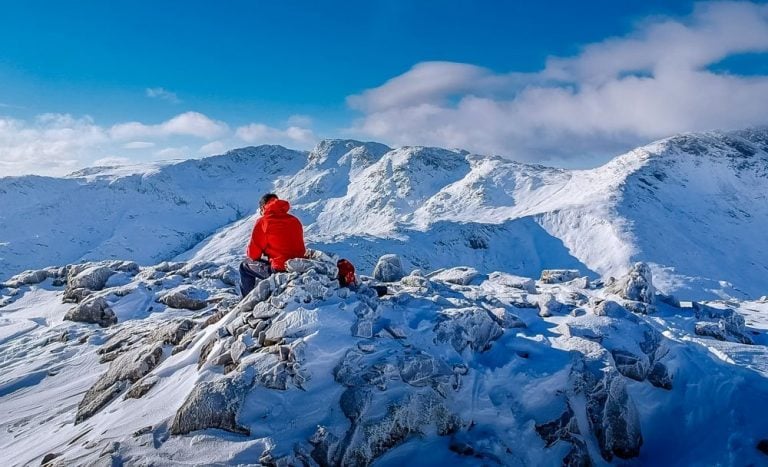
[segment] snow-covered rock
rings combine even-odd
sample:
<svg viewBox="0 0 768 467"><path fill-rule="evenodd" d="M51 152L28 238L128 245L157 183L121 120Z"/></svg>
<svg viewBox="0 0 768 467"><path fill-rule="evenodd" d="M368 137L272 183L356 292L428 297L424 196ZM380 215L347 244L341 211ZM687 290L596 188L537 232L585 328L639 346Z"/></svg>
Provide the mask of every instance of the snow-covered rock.
<svg viewBox="0 0 768 467"><path fill-rule="evenodd" d="M399 281L404 276L403 267L399 256L395 254L388 254L380 257L373 271L373 277L377 280L384 282L392 282Z"/></svg>
<svg viewBox="0 0 768 467"><path fill-rule="evenodd" d="M190 285L182 285L162 293L158 298L157 301L164 304L169 307L178 309L199 310L208 306L208 292Z"/></svg>
<svg viewBox="0 0 768 467"><path fill-rule="evenodd" d="M102 327L107 327L117 323L117 318L114 312L107 302L103 297L96 297L87 299L73 307L63 316L65 320L96 324Z"/></svg>

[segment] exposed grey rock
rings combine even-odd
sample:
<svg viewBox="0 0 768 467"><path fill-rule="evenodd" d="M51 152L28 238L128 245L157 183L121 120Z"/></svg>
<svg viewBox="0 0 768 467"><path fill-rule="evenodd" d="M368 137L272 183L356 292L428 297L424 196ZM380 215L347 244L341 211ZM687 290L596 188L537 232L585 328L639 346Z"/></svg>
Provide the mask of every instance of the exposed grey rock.
<svg viewBox="0 0 768 467"><path fill-rule="evenodd" d="M644 381L648 375L650 363L646 355L637 355L625 350L616 349L611 352L614 359L617 370L624 376L637 381Z"/></svg>
<svg viewBox="0 0 768 467"><path fill-rule="evenodd" d="M459 353L468 347L475 351L482 351L487 349L491 342L503 334L503 330L485 309L476 307L442 310L440 320L434 330L437 341L449 342Z"/></svg>
<svg viewBox="0 0 768 467"><path fill-rule="evenodd" d="M97 324L102 327L107 327L117 323L117 318L114 312L103 297L96 297L83 301L69 310L64 316L64 320L74 321L88 323Z"/></svg>
<svg viewBox="0 0 768 467"><path fill-rule="evenodd" d="M157 301L164 304L170 308L194 310L200 310L208 306L207 298L209 294L203 290L190 285L181 285L166 292L159 296Z"/></svg>
<svg viewBox="0 0 768 467"><path fill-rule="evenodd" d="M591 428L598 441L602 457L609 462L616 456L622 459L627 459L638 456L643 442L637 408L627 392L625 380L614 370L608 369L596 374L588 370L584 372L586 394L587 400L587 414Z"/></svg>
<svg viewBox="0 0 768 467"><path fill-rule="evenodd" d="M345 416L353 423L357 423L367 409L372 399L371 392L367 389L356 387L352 387L346 389L342 394L340 401L340 406Z"/></svg>
<svg viewBox="0 0 768 467"><path fill-rule="evenodd" d="M647 376L648 381L654 386L668 390L671 390L673 386L673 378L668 369L662 362L656 362L651 369Z"/></svg>
<svg viewBox="0 0 768 467"><path fill-rule="evenodd" d="M154 270L165 273L174 272L180 270L186 266L186 262L171 262L165 261L153 267Z"/></svg>
<svg viewBox="0 0 768 467"><path fill-rule="evenodd" d="M581 274L578 270L568 269L546 269L542 271L540 281L546 284L555 284L567 282L579 278Z"/></svg>
<svg viewBox="0 0 768 467"><path fill-rule="evenodd" d="M173 345L179 345L184 338L195 326L195 322L189 319L181 319L172 321L163 325L154 331L151 336L151 341Z"/></svg>
<svg viewBox="0 0 768 467"><path fill-rule="evenodd" d="M141 379L132 385L126 393L124 399L137 399L142 397L146 394L157 384L158 380L156 377L146 377Z"/></svg>
<svg viewBox="0 0 768 467"><path fill-rule="evenodd" d="M598 316L605 316L613 318L628 318L632 316L623 306L616 302L611 300L604 300L597 304L593 309L594 314ZM634 316L630 319L636 319Z"/></svg>
<svg viewBox="0 0 768 467"><path fill-rule="evenodd" d="M17 288L26 285L31 285L38 284L46 280L50 275L48 270L28 270L12 277L2 285L8 288Z"/></svg>
<svg viewBox="0 0 768 467"><path fill-rule="evenodd" d="M93 415L120 393L130 383L134 383L149 373L161 361L163 350L161 345L151 346L151 345L132 350L122 355L113 361L108 369L85 394L78 407L75 423L79 423Z"/></svg>
<svg viewBox="0 0 768 467"><path fill-rule="evenodd" d="M535 425L535 428L540 437L545 441L545 445L547 449L559 441L564 441L570 443L572 447L562 461L562 466L591 466L593 463L589 455L588 450L581 434L576 417L570 405L568 403L566 409L560 417L550 422Z"/></svg>
<svg viewBox="0 0 768 467"><path fill-rule="evenodd" d="M399 256L395 254L387 254L380 257L373 271L373 277L377 280L383 282L395 282L400 280L404 275L402 264Z"/></svg>
<svg viewBox="0 0 768 467"><path fill-rule="evenodd" d="M96 291L103 289L109 278L116 271L105 265L92 265L85 268L80 268L76 266L71 266L68 271L67 289L71 289L84 288L89 290Z"/></svg>
<svg viewBox="0 0 768 467"><path fill-rule="evenodd" d="M249 435L251 430L238 424L237 417L245 397L253 382L253 371L246 371L235 375L221 378L215 381L206 381L197 384L177 412L171 425L169 432L173 435L185 434L198 430L210 428L217 428L240 434Z"/></svg>
<svg viewBox="0 0 768 467"><path fill-rule="evenodd" d="M638 262L633 265L626 275L610 285L606 286L606 291L618 295L624 299L653 305L655 300L655 289L652 282L652 275L650 267L646 263Z"/></svg>

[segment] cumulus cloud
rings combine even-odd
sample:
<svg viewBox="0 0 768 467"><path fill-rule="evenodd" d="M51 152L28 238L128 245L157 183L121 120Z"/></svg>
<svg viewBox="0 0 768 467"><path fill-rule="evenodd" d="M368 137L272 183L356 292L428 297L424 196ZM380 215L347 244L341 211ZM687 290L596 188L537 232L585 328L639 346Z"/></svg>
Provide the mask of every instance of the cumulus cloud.
<svg viewBox="0 0 768 467"><path fill-rule="evenodd" d="M114 166L127 165L131 163L131 159L125 157L111 156L95 160L93 163L94 166L108 166L106 167Z"/></svg>
<svg viewBox="0 0 768 467"><path fill-rule="evenodd" d="M230 130L225 122L213 120L200 112L185 112L159 124L150 125L139 122L129 122L115 125L109 130L112 138L118 139L157 138L172 136L189 136L207 139L213 139L224 135Z"/></svg>
<svg viewBox="0 0 768 467"><path fill-rule="evenodd" d="M217 140L206 144L202 146L198 149L199 154L206 156L223 154L228 148L227 144L222 141Z"/></svg>
<svg viewBox="0 0 768 467"><path fill-rule="evenodd" d="M110 141L107 132L87 117L78 118L65 114L43 114L31 121L27 121L0 116L0 176L32 172L40 174L58 174L65 173L81 166L81 161Z"/></svg>
<svg viewBox="0 0 768 467"><path fill-rule="evenodd" d="M681 19L654 18L641 23L631 34L588 45L574 57L550 57L544 69L536 73L500 73L470 64L439 62L425 62L375 88L347 98L348 104L363 115L349 131L395 144L422 144L463 147L480 152L504 154L517 159L539 161L572 159L611 153L678 132L768 124L768 76L742 76L711 71L711 66L733 55L768 52L768 6L749 3L699 3L689 17Z"/></svg>
<svg viewBox="0 0 768 467"><path fill-rule="evenodd" d="M151 148L155 146L155 142L143 141L134 141L126 143L121 146L126 149L144 149Z"/></svg>
<svg viewBox="0 0 768 467"><path fill-rule="evenodd" d="M167 101L175 104L182 102L175 93L167 90L162 87L156 87L154 88L148 88L144 91L147 97L159 99Z"/></svg>
<svg viewBox="0 0 768 467"><path fill-rule="evenodd" d="M19 175L32 173L44 175L62 175L90 165L116 165L145 162L156 160L222 154L228 149L249 144L285 144L292 147L307 147L315 143L315 137L312 130L298 126L289 126L283 130L259 123L252 123L238 128L234 132L227 124L197 112L186 112L157 124L134 121L115 124L111 126L100 125L88 116L79 118L66 114L44 114L28 120L0 116L0 176ZM308 118L304 118L302 123L312 123Z"/></svg>
<svg viewBox="0 0 768 467"><path fill-rule="evenodd" d="M306 147L315 143L317 138L312 130L298 126L289 126L284 129L275 128L261 123L253 123L245 126L238 127L235 132L236 137L245 142L251 144L290 144L302 147Z"/></svg>

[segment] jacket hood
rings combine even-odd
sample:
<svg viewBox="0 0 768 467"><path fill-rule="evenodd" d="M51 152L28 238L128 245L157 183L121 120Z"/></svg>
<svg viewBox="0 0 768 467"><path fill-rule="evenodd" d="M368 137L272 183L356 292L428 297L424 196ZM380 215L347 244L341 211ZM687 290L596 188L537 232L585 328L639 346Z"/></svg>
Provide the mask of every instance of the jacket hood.
<svg viewBox="0 0 768 467"><path fill-rule="evenodd" d="M289 211L290 205L288 201L279 199L275 199L266 204L264 208L264 215L285 214Z"/></svg>

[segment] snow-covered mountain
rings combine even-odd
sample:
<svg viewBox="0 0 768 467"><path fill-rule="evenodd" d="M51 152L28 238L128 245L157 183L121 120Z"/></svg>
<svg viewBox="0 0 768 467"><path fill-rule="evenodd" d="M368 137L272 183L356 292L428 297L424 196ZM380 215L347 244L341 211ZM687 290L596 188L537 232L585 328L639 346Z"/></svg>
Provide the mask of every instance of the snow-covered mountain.
<svg viewBox="0 0 768 467"><path fill-rule="evenodd" d="M390 465L763 465L768 458L768 297L755 298L766 288L768 130L680 135L633 151L593 170L560 170L438 148L391 148L375 143L327 140L309 153L272 146L242 149L206 159L138 166L91 168L63 178L24 177L0 178L0 457L5 465L263 465L267 466ZM239 299L237 266L252 227L257 198L268 190L292 201L314 249L306 258L290 260L288 270L260 283L247 298ZM352 258L361 274L358 287L340 287L335 257L321 251ZM380 298L374 286L387 288Z"/></svg>
<svg viewBox="0 0 768 467"><path fill-rule="evenodd" d="M127 258L146 264L176 258L228 263L240 257L254 218L256 199L266 191L274 191L292 202L294 210L307 226L308 239L317 246L349 257L367 271L382 253L399 250L408 266L428 270L460 263L485 271L498 270L536 276L545 267L575 267L593 275L622 275L635 260L650 263L661 290L683 296L757 297L764 294L768 268L768 238L762 233L768 224L768 129L678 135L629 152L594 170L564 170L521 164L501 158L435 148L407 147L392 149L380 144L343 140L325 140L309 153L272 146L245 148L205 159L130 167L98 167L77 172L65 178L17 177L0 178L0 280L25 269L96 259Z"/></svg>

